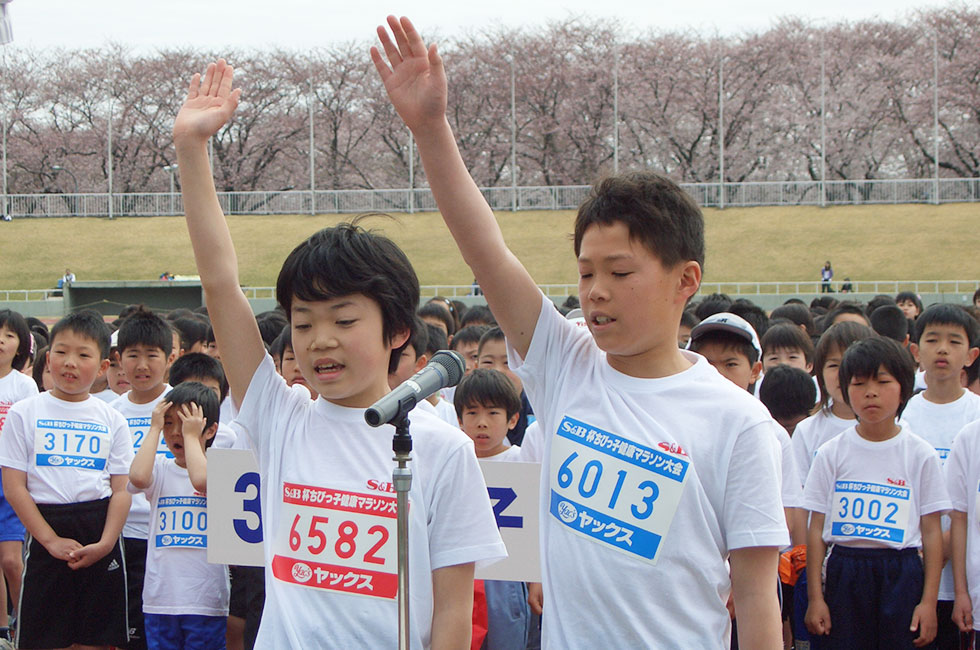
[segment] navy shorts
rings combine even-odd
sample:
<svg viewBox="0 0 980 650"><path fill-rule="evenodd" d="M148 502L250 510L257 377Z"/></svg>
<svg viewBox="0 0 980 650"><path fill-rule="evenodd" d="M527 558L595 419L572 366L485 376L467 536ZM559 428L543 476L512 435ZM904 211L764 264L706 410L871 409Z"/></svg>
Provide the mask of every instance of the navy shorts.
<svg viewBox="0 0 980 650"><path fill-rule="evenodd" d="M172 615L144 613L144 620L147 649L152 650L225 650L226 644L227 618L222 616L188 615Z"/></svg>

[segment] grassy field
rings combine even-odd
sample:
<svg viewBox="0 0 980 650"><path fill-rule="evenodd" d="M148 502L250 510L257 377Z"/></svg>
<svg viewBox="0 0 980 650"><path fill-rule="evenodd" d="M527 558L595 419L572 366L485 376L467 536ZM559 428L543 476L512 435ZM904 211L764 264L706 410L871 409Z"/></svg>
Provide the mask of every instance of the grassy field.
<svg viewBox="0 0 980 650"><path fill-rule="evenodd" d="M825 260L832 260L836 279L968 279L980 276L976 244L978 206L974 204L935 205L741 208L705 211L707 234L706 282L815 280ZM0 289L50 288L69 266L80 280L153 280L166 270L176 274L196 274L188 237L182 217L100 219L22 219L0 224ZM239 255L242 283L251 286L273 286L281 263L291 248L314 230L348 219L351 215L236 216L228 218ZM497 216L508 243L539 283L575 283L577 279L570 237L574 215L571 211L498 212ZM437 212L368 219L363 225L384 232L402 246L416 267L422 284L469 284L472 279Z"/></svg>

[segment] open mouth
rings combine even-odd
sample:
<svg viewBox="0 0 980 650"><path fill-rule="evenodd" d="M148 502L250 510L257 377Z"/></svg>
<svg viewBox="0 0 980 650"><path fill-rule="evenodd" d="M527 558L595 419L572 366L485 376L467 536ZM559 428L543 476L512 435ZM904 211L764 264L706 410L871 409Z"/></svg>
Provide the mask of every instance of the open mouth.
<svg viewBox="0 0 980 650"><path fill-rule="evenodd" d="M321 363L314 366L314 370L317 375L332 375L338 373L346 367L342 364L331 362L329 363Z"/></svg>

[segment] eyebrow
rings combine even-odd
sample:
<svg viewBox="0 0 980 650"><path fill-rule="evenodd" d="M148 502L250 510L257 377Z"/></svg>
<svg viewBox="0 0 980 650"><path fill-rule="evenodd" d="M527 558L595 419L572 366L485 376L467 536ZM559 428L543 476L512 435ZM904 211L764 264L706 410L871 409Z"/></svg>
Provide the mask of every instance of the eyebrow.
<svg viewBox="0 0 980 650"><path fill-rule="evenodd" d="M335 311L340 309L346 307L354 305L354 301L348 300L330 306L329 309ZM308 313L312 311L311 307L307 307L298 305L294 305L292 308L292 312Z"/></svg>
<svg viewBox="0 0 980 650"><path fill-rule="evenodd" d="M610 255L601 258L602 261L610 262L615 261L626 259L632 259L634 256L628 253L618 253ZM592 261L589 257L579 256L578 261L581 262L590 262Z"/></svg>

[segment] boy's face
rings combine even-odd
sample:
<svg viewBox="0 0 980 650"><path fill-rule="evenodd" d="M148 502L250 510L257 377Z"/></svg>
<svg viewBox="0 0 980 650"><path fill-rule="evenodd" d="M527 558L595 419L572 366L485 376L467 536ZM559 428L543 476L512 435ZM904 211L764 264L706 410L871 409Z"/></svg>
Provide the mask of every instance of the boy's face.
<svg viewBox="0 0 980 650"><path fill-rule="evenodd" d="M510 380L519 394L523 391L522 381L509 367L506 350L506 342L502 339L490 339L485 341L479 352L478 359L478 367L498 370L507 376Z"/></svg>
<svg viewBox="0 0 980 650"><path fill-rule="evenodd" d="M197 382L212 390L220 402L221 399L221 386L217 379L210 377L189 377L184 381L191 382Z"/></svg>
<svg viewBox="0 0 980 650"><path fill-rule="evenodd" d="M190 444L183 435L183 424L178 414L180 406L171 406L164 414L164 423L162 431L166 446L173 455L177 466L186 468L186 457L185 444ZM212 425L209 429L205 430L197 440L203 450L206 446L205 441L215 435L216 426Z"/></svg>
<svg viewBox="0 0 980 650"><path fill-rule="evenodd" d="M388 385L393 390L424 367L427 362L425 355L419 356L415 350L413 345L407 344L400 353L399 362L396 370L388 375Z"/></svg>
<svg viewBox="0 0 980 650"><path fill-rule="evenodd" d="M582 239L578 261L579 275L578 289L583 314L598 346L606 352L610 365L622 372L642 376L649 374L650 363L661 359L667 351L677 354L677 327L683 307L700 284L700 266L694 261L680 263L673 268L665 268L659 259L641 243L630 238L627 226L620 221L609 225L593 225L586 230Z"/></svg>
<svg viewBox="0 0 980 650"><path fill-rule="evenodd" d="M685 349L691 338L691 334L692 328L682 324L679 326L677 339L678 347L681 349Z"/></svg>
<svg viewBox="0 0 980 650"><path fill-rule="evenodd" d="M757 380L762 366L761 362L750 363L748 358L735 347L719 342L708 341L699 344L697 353L705 357L710 364L724 377L746 391Z"/></svg>
<svg viewBox="0 0 980 650"><path fill-rule="evenodd" d="M786 365L803 370L808 373L812 370L812 364L806 361L803 351L798 348L772 348L764 351L762 359L764 372L768 372L773 368L779 365Z"/></svg>
<svg viewBox="0 0 980 650"><path fill-rule="evenodd" d="M897 379L893 376L882 366L878 370L875 376L864 378L853 377L847 389L851 408L861 423L879 424L888 420L894 421L901 401L901 386Z"/></svg>
<svg viewBox="0 0 980 650"><path fill-rule="evenodd" d="M216 359L220 360L221 358L217 343L216 341L211 341L206 343L206 347L202 351Z"/></svg>
<svg viewBox="0 0 980 650"><path fill-rule="evenodd" d="M842 391L839 382L839 371L843 354L837 347L830 349L824 363L822 372L823 378L823 382L831 398L838 404L845 404Z"/></svg>
<svg viewBox="0 0 980 650"><path fill-rule="evenodd" d="M907 319L915 319L918 315L918 309L914 301L908 300L904 300L897 303L897 304L904 314Z"/></svg>
<svg viewBox="0 0 980 650"><path fill-rule="evenodd" d="M456 345L455 350L457 352L464 358L466 368L464 373L468 374L478 366L478 352L479 346L478 341L470 343L460 343Z"/></svg>
<svg viewBox="0 0 980 650"><path fill-rule="evenodd" d="M20 340L16 333L5 325L0 328L0 371L12 368L12 362L18 351Z"/></svg>
<svg viewBox="0 0 980 650"><path fill-rule="evenodd" d="M137 344L128 347L121 351L121 364L132 387L133 393L137 395L154 391L162 386L168 365L168 357L161 348L144 344Z"/></svg>
<svg viewBox="0 0 980 650"><path fill-rule="evenodd" d="M132 387L125 372L120 361L118 350L110 353L110 362L106 374L108 382L109 388L119 396L129 391Z"/></svg>
<svg viewBox="0 0 980 650"><path fill-rule="evenodd" d="M926 384L950 380L959 381L961 370L972 363L980 351L976 348L971 348L966 332L960 325L935 323L926 326L917 344L911 344L910 349L926 374Z"/></svg>
<svg viewBox="0 0 980 650"><path fill-rule="evenodd" d="M385 339L381 309L374 300L362 294L353 294L328 300L308 301L294 298L291 309L293 351L302 373L316 393L338 405L359 408L368 407L390 390L388 384L388 364L393 349L401 346L409 336L407 330L396 334L390 341Z"/></svg>
<svg viewBox="0 0 980 650"><path fill-rule="evenodd" d="M466 434L473 440L478 458L493 456L501 452L505 449L503 441L508 431L516 425L519 418L518 412L508 418L505 408L492 406L488 407L478 404L472 404L467 406L462 410L461 427Z"/></svg>
<svg viewBox="0 0 980 650"><path fill-rule="evenodd" d="M99 345L95 340L72 330L65 330L60 331L52 342L48 355L48 362L54 385L50 392L56 397L66 401L84 401L88 397L90 389L96 378L108 368L109 361L100 359Z"/></svg>
<svg viewBox="0 0 980 650"><path fill-rule="evenodd" d="M284 346L281 362L281 374L289 386L296 384L300 384L309 388L308 382L303 376L298 364L292 347Z"/></svg>

